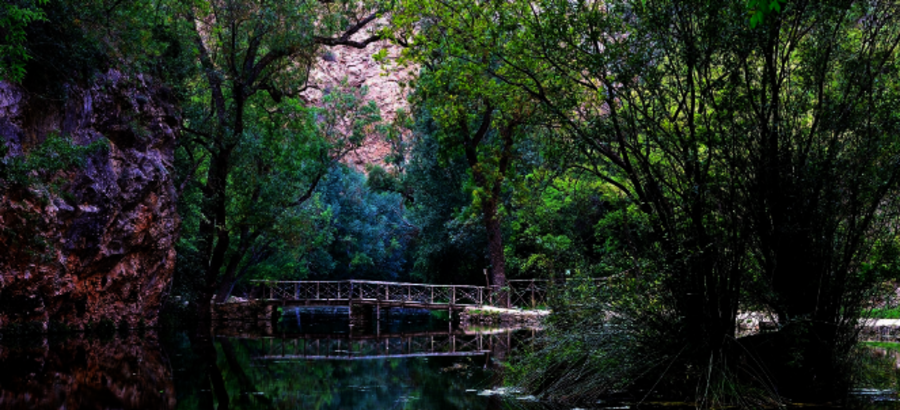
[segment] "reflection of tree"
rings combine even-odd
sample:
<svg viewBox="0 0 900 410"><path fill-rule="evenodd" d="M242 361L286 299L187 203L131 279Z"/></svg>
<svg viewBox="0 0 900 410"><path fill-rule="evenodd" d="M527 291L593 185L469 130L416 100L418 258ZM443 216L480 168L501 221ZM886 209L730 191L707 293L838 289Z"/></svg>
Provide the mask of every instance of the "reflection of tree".
<svg viewBox="0 0 900 410"><path fill-rule="evenodd" d="M227 363L227 370L226 374L230 375L235 382L239 385L240 396L238 401L243 405L249 405L252 401L256 401L259 405L253 408L272 408L272 402L267 396L254 394L258 391L252 380L243 369L237 358L235 351L230 339L224 338L220 338L219 343Z"/></svg>
<svg viewBox="0 0 900 410"><path fill-rule="evenodd" d="M207 334L203 334L199 332L191 333L190 342L192 351L200 361L201 376L200 378L202 389L200 389L198 408L205 409L214 409L214 398L219 402L218 410L228 410L230 401L227 388L225 386L221 371L217 365L217 356L215 348L211 338Z"/></svg>

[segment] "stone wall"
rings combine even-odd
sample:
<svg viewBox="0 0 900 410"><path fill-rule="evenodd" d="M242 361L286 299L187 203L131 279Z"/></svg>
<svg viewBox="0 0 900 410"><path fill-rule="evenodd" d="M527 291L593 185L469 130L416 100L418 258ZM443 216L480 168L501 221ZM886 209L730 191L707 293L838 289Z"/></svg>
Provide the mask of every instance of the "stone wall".
<svg viewBox="0 0 900 410"><path fill-rule="evenodd" d="M139 76L128 77L114 71L98 76L89 86L69 86L64 96L57 100L33 96L13 85L0 82L0 139L8 146L9 156L26 154L44 141L49 133L58 133L83 146L105 138L109 148L92 154L80 168L63 171L58 177L63 183L56 195L51 196L8 190L0 193L0 226L6 230L0 237L0 328L13 323L37 324L46 329L49 323L57 322L78 328L91 323L111 321L118 325L154 325L171 280L176 257L174 248L180 223L176 210L173 161L180 114L168 89Z"/></svg>

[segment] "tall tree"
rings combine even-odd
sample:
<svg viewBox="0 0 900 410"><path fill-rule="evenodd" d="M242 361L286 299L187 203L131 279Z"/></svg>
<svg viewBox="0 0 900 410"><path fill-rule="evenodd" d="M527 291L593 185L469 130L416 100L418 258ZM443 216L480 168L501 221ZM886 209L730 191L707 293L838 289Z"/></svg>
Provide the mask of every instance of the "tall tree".
<svg viewBox="0 0 900 410"><path fill-rule="evenodd" d="M236 224L229 212L230 182L236 170L236 157L242 144L253 135L253 121L266 119L259 110L275 111L307 86L309 72L321 46L345 46L363 48L380 37L365 30L372 28L380 10L373 4L366 2L336 1L272 1L212 0L187 4L184 12L193 25L192 37L197 51L196 58L203 75L195 83L201 91L191 101L185 131L192 136L200 175L196 179L202 184L201 217L198 229L200 254L208 261L196 302L197 310L201 318L209 318L210 303L221 274L226 275L218 300L228 296L225 286L233 277L232 272L257 240L246 224ZM334 133L356 134L364 125L354 119L355 112L342 110L329 114L349 124L350 128L325 129L321 141L325 146L317 156L307 159L320 164L307 182L307 187L293 193L294 197L286 206L296 206L307 200L330 164L344 153L355 138L334 140ZM247 194L262 201L260 187L253 187ZM267 94L274 106L263 101L262 91ZM235 252L231 252L233 238L238 241ZM355 35L365 36L357 41ZM232 229L241 233L235 236Z"/></svg>
<svg viewBox="0 0 900 410"><path fill-rule="evenodd" d="M407 44L405 58L424 66L416 81L416 92L413 98L416 109L433 120L436 126L435 135L444 155L459 155L465 158L474 185L472 207L480 215L487 234L491 286L499 290L507 285L506 261L502 227L505 210L503 204L504 193L510 186L507 180L513 174L517 155L516 144L528 137L531 127L538 123L536 106L530 96L518 89L497 81L479 64L467 64L468 59L480 59L488 49L463 50L450 43L439 29L432 29L424 25L417 30L413 41L403 38L402 29L410 23L400 18L395 33L403 44ZM501 60L482 61L487 65L503 65ZM501 291L500 298L506 298Z"/></svg>

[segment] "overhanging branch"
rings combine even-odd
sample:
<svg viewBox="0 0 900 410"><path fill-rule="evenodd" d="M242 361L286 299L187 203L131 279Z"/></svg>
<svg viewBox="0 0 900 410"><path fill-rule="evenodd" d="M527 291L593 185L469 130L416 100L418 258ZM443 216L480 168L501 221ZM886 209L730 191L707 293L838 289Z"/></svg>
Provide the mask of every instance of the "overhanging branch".
<svg viewBox="0 0 900 410"><path fill-rule="evenodd" d="M361 30L367 25L378 17L378 13L376 12L361 20L346 30L341 36L336 38L324 37L314 37L314 43L329 46L335 46L342 45L361 49L374 42L382 39L381 34L374 34L361 41L351 40L351 37Z"/></svg>

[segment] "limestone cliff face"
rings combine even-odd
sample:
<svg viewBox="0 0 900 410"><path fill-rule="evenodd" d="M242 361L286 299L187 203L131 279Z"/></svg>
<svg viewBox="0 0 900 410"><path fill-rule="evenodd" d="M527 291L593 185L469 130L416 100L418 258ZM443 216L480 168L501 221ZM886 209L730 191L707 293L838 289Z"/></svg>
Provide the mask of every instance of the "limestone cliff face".
<svg viewBox="0 0 900 410"><path fill-rule="evenodd" d="M416 68L402 68L393 63L399 57L400 48L385 41L378 41L362 49L347 47L335 47L327 49L310 74L310 89L303 94L307 101L314 104L320 104L324 94L345 80L352 87L369 89L363 101L374 101L381 111L381 115L385 122L392 122L399 109L408 110L407 89L402 86L410 81ZM365 165L371 163L384 165L384 159L390 152L390 146L380 135L374 134L368 136L361 146L346 156L344 162L361 171ZM372 55L385 48L387 52L386 64L382 65L373 59Z"/></svg>
<svg viewBox="0 0 900 410"><path fill-rule="evenodd" d="M66 171L58 176L63 183L59 194L51 197L9 191L0 193L0 227L6 231L0 237L0 327L15 323L37 323L45 327L52 321L78 327L107 320L131 325L156 323L158 311L172 277L175 260L175 245L180 222L176 212L176 192L172 166L179 114L168 90L140 77L128 77L112 70L85 87L68 86L66 96L55 102L31 97L16 86L0 82L0 136L9 149L9 155L22 155L40 144L51 131L68 136L77 144L83 145L106 138L109 148L91 154L82 167Z"/></svg>

